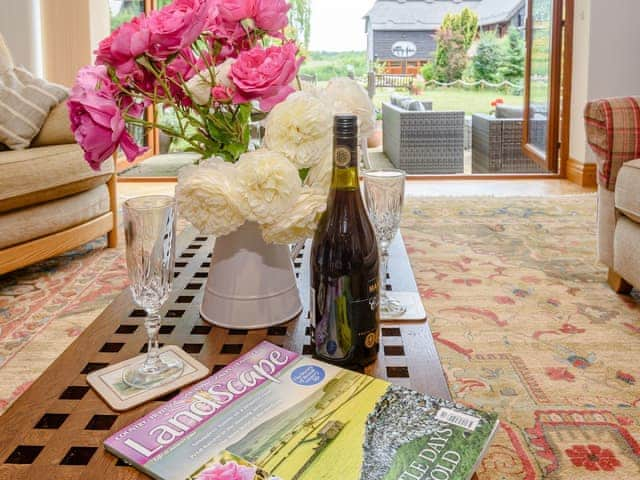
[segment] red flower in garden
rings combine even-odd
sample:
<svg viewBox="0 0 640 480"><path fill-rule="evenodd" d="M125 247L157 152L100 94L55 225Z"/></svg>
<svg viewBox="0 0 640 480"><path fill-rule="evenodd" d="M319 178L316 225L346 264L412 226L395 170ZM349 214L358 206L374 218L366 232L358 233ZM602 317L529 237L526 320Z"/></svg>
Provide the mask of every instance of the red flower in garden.
<svg viewBox="0 0 640 480"><path fill-rule="evenodd" d="M612 451L608 449L604 449L597 445L575 445L571 448L566 450L565 452L573 464L578 467L583 467L590 471L612 471L621 465L620 461L617 459Z"/></svg>
<svg viewBox="0 0 640 480"><path fill-rule="evenodd" d="M504 104L504 100L502 98L498 98L491 102L491 106L494 108L498 106L496 105Z"/></svg>
<svg viewBox="0 0 640 480"><path fill-rule="evenodd" d="M558 381L563 381L572 382L575 380L575 376L565 368L559 367L550 367L545 370L548 377L553 380Z"/></svg>

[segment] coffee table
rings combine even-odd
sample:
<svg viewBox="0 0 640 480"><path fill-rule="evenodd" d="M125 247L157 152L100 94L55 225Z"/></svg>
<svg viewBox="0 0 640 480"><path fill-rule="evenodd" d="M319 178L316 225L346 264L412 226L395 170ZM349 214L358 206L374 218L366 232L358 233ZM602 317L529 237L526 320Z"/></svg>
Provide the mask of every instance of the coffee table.
<svg viewBox="0 0 640 480"><path fill-rule="evenodd" d="M119 414L111 410L86 384L86 374L134 356L146 349L146 336L143 326L145 313L135 307L128 290L120 295L11 407L0 419L0 480L133 479L148 478L105 451L101 443L110 435L175 396L177 392L128 412ZM199 318L199 305L210 262L211 240L189 229L179 237L174 292L164 308L165 320L160 335L161 342L178 345L216 372L264 339L298 352L309 354L308 317L308 268L300 255L295 263L305 309L300 318L284 325L255 331L221 329L210 325ZM367 373L432 395L449 399L450 394L428 323L383 323L381 333L381 349L377 363L368 369ZM393 289L396 277L398 284L403 284L414 276L407 263L404 268L394 269L392 264L388 288Z"/></svg>

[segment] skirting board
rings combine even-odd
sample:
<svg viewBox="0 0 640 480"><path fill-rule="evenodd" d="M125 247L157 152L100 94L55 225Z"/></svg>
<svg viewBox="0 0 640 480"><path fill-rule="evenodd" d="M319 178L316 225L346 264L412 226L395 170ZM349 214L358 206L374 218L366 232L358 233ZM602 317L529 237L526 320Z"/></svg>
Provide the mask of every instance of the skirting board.
<svg viewBox="0 0 640 480"><path fill-rule="evenodd" d="M573 158L569 158L567 165L567 179L571 182L587 188L597 188L597 164L585 164Z"/></svg>

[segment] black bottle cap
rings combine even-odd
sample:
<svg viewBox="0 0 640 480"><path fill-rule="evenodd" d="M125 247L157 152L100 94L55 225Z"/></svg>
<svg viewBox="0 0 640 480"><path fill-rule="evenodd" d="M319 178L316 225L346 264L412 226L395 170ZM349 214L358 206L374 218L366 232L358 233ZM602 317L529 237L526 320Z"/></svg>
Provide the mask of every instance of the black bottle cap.
<svg viewBox="0 0 640 480"><path fill-rule="evenodd" d="M358 132L358 118L356 115L348 114L337 114L334 119L334 137L342 139L350 139L357 138Z"/></svg>

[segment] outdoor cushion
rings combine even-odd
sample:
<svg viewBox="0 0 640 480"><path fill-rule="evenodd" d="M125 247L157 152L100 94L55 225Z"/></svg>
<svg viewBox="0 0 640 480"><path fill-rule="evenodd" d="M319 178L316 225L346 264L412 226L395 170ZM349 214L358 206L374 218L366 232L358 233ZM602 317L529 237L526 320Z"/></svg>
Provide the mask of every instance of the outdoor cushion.
<svg viewBox="0 0 640 480"><path fill-rule="evenodd" d="M423 112L427 111L423 103L418 100L414 100L409 103L408 108L409 111Z"/></svg>
<svg viewBox="0 0 640 480"><path fill-rule="evenodd" d="M400 93L392 93L390 99L391 104L396 106L401 107L402 102L406 100L412 98L408 96Z"/></svg>
<svg viewBox="0 0 640 480"><path fill-rule="evenodd" d="M495 117L498 119L523 119L524 115L524 109L522 106L504 105L498 105L496 107ZM534 117L536 113L536 109L532 106L530 109L530 117Z"/></svg>
<svg viewBox="0 0 640 480"><path fill-rule="evenodd" d="M58 232L86 222L110 211L110 204L109 193L105 184L91 190L46 203L17 210L0 215L0 249L5 248Z"/></svg>
<svg viewBox="0 0 640 480"><path fill-rule="evenodd" d="M82 150L77 144L35 148L16 151L8 151L0 153L0 212L24 207L52 200L84 191L106 182L114 171L113 161L104 162L101 172L94 172L84 160Z"/></svg>
<svg viewBox="0 0 640 480"><path fill-rule="evenodd" d="M403 110L408 110L410 105L413 100L412 98L408 97L404 99L403 99L400 104L400 108L405 109Z"/></svg>
<svg viewBox="0 0 640 480"><path fill-rule="evenodd" d="M637 223L640 223L640 160L634 160L624 164L619 173L615 191L615 201L617 210Z"/></svg>
<svg viewBox="0 0 640 480"><path fill-rule="evenodd" d="M62 102L52 109L44 123L39 133L31 144L31 147L36 147L56 145L74 144L76 142L72 131L71 130L68 110L66 102Z"/></svg>
<svg viewBox="0 0 640 480"><path fill-rule="evenodd" d="M640 158L640 97L625 97L598 100L587 104L584 115L585 119L587 139L588 143L599 159L598 181L600 185L611 191L615 190L617 177L622 165L626 162Z"/></svg>

